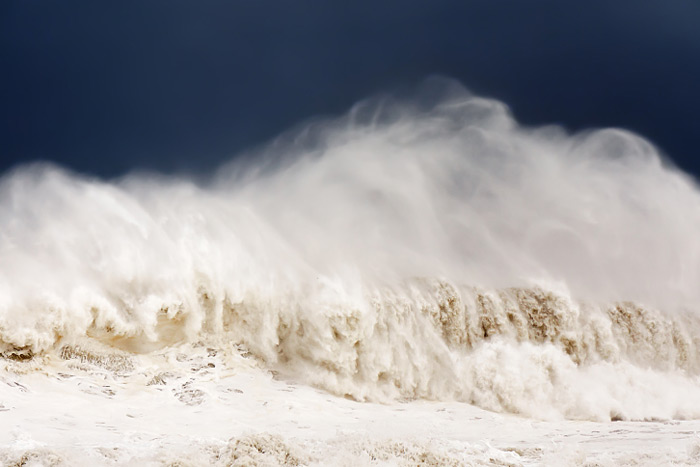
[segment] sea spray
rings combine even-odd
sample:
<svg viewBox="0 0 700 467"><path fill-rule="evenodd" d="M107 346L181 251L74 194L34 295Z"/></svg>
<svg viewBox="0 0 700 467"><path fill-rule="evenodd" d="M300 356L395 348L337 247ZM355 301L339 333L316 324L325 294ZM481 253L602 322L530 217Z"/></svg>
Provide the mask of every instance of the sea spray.
<svg viewBox="0 0 700 467"><path fill-rule="evenodd" d="M7 358L26 359L90 340L128 352L148 352L199 340L239 343L270 369L356 400L429 399L463 400L491 409L540 417L609 418L697 417L700 413L699 370L700 320L697 314L700 272L700 194L693 180L668 163L650 143L624 130L610 129L571 134L558 127L528 128L518 124L502 103L473 96L453 82L430 82L414 98L380 97L359 104L343 118L313 122L227 164L206 181L138 174L111 181L93 179L43 164L18 167L0 180L0 352Z"/></svg>

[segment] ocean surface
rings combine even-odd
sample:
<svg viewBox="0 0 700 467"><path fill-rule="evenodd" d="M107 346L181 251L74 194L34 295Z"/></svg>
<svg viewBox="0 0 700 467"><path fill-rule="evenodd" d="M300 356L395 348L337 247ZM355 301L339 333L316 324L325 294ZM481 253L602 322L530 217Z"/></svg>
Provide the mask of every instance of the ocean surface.
<svg viewBox="0 0 700 467"><path fill-rule="evenodd" d="M135 173L113 180L96 179L47 164L24 165L0 177L0 464L13 465L695 465L700 461L700 193L697 183L640 136L616 128L572 134L559 126L525 127L515 122L505 104L473 95L453 81L433 80L409 95L383 95L358 103L345 116L312 120L233 160L205 178Z"/></svg>

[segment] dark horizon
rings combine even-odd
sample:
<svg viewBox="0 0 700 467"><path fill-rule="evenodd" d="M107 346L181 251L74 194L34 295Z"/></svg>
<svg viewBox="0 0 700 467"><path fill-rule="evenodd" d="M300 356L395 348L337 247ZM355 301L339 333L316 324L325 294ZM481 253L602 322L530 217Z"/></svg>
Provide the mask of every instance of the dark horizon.
<svg viewBox="0 0 700 467"><path fill-rule="evenodd" d="M130 2L108 5L85 2L5 2L0 8L0 54L3 72L0 141L0 173L19 164L45 159L79 172L111 178L139 168L167 173L208 171L246 149L264 142L311 117L342 114L358 100L439 74L456 79L477 94L506 102L520 122L527 125L560 124L572 131L609 126L626 128L649 139L686 171L700 178L696 146L700 125L700 3L680 0L661 2L623 0L612 4L599 0L577 5L546 0L530 6L513 0L502 2L385 2L378 6L363 1L344 6L309 0L293 4L264 1L247 3L166 1Z"/></svg>

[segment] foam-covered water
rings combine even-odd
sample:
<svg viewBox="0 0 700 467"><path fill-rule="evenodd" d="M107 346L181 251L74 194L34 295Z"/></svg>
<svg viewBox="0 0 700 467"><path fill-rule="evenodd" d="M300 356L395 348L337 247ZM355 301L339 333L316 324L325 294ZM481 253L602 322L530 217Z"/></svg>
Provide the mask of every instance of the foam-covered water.
<svg viewBox="0 0 700 467"><path fill-rule="evenodd" d="M89 375L105 371L138 392L168 379L165 361L144 363L148 355L175 355L190 344L254 361L254 369L358 401L388 403L418 399L466 402L488 410L542 419L643 420L700 418L700 243L700 192L692 179L671 166L647 140L616 128L572 134L557 126L530 128L518 124L502 103L473 96L453 82L431 81L410 98L384 97L362 102L343 117L309 123L248 154L241 155L205 180L137 173L105 182L43 164L20 167L0 179L0 354L5 358L4 374L41 373L58 379L56 366L80 361ZM180 400L200 397L183 389Z"/></svg>

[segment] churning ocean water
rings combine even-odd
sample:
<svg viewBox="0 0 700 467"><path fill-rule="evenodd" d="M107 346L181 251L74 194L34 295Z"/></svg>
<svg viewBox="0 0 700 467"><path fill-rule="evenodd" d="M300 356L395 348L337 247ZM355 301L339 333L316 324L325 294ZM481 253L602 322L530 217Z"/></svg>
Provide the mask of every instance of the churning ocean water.
<svg viewBox="0 0 700 467"><path fill-rule="evenodd" d="M0 178L0 460L8 465L661 465L696 465L700 458L700 260L700 189L641 136L613 128L572 134L557 126L525 127L515 121L503 103L475 96L453 82L430 82L412 96L375 98L359 103L343 117L313 121L231 161L209 176L192 178L136 173L112 180L95 179L46 164L22 166Z"/></svg>

